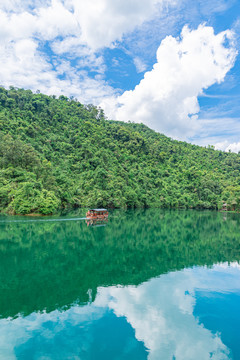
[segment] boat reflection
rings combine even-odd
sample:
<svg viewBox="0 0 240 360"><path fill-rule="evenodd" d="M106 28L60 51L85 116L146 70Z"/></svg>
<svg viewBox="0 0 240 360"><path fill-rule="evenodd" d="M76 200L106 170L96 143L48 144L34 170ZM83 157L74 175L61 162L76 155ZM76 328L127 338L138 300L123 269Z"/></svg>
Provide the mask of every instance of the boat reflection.
<svg viewBox="0 0 240 360"><path fill-rule="evenodd" d="M108 218L104 218L106 219L86 219L86 222L87 226L96 227L101 227L106 226L108 222Z"/></svg>

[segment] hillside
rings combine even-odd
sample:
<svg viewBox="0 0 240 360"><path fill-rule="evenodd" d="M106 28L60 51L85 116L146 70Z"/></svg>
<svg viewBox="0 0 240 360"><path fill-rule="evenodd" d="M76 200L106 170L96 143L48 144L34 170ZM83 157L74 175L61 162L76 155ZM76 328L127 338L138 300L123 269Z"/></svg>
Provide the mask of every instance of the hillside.
<svg viewBox="0 0 240 360"><path fill-rule="evenodd" d="M229 209L240 210L240 154L226 153L209 148L204 148L186 143L175 141L140 124L127 123L105 120L103 111L93 106L85 106L73 99L62 96L58 98L11 87L8 91L0 87L0 209L11 214L41 213L45 214L54 212L61 208L97 206L121 208L148 207L179 208L198 208L219 209L226 201Z"/></svg>

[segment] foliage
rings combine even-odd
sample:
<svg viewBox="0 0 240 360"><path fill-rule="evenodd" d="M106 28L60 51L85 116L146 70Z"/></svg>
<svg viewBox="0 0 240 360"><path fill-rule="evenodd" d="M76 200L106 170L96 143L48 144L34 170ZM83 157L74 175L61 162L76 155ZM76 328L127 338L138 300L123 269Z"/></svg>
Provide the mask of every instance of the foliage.
<svg viewBox="0 0 240 360"><path fill-rule="evenodd" d="M106 120L102 110L92 105L84 106L74 99L63 97L47 96L40 93L34 94L30 90L16 89L11 86L9 90L0 87L0 210L15 213L39 212L44 214L54 212L59 208L66 208L96 206L124 208L149 207L215 209L221 208L225 202L229 210L240 211L240 155L215 150L211 147L205 148L173 140L148 128L142 124L127 123Z"/></svg>
<svg viewBox="0 0 240 360"><path fill-rule="evenodd" d="M22 182L24 183L20 183L18 187L10 192L10 194L13 199L9 204L7 209L9 213L18 214L27 214L34 213L38 212L42 214L47 214L52 213L60 206L60 202L55 195L54 192L43 189L42 188L40 183L26 182Z"/></svg>

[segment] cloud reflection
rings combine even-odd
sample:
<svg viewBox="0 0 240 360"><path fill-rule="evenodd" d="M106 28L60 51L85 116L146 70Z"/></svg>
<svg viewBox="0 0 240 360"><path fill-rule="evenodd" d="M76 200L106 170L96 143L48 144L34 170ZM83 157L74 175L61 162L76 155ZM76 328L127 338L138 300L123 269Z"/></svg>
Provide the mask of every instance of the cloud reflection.
<svg viewBox="0 0 240 360"><path fill-rule="evenodd" d="M229 359L230 351L222 342L220 334L214 334L203 326L193 314L196 300L195 293L198 289L214 292L224 292L240 290L234 275L239 274L239 267L235 267L231 268L223 266L216 266L211 270L204 268L187 269L183 271L171 273L152 280L136 288L132 287L118 288L114 287L110 288L102 288L99 293L97 300L103 296L103 293L108 292L108 297L112 299L109 303L109 307L113 309L117 316L126 316L127 320L135 330L136 337L139 341L143 341L145 345L149 350L149 355L148 359L154 360L161 359L171 359L188 360L197 359L201 360L208 359Z"/></svg>
<svg viewBox="0 0 240 360"><path fill-rule="evenodd" d="M239 293L239 274L240 268L238 264L219 264L210 269L206 267L199 267L166 274L137 286L99 288L95 301L84 306L73 305L70 309L63 311L56 310L49 313L33 313L26 317L20 316L14 319L0 319L0 359L37 358L66 359L71 357L85 359L95 358L102 359L147 359L151 360L164 359L176 359L181 360L204 359L231 359L231 352L223 342L220 333L214 333L204 327L194 315L194 310L196 303L196 293L206 292L217 293Z"/></svg>

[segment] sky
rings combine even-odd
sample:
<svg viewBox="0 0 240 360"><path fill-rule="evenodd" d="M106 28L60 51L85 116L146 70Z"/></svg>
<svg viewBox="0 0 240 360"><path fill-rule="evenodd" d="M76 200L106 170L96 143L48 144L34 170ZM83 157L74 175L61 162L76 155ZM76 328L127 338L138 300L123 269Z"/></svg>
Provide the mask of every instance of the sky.
<svg viewBox="0 0 240 360"><path fill-rule="evenodd" d="M12 86L41 92L50 95L64 95L78 99L81 103L101 106L109 119L142 123L157 131L175 139L186 141L204 146L214 145L217 149L236 152L240 151L240 52L240 2L236 0L107 0L0 0L0 85L7 87Z"/></svg>

